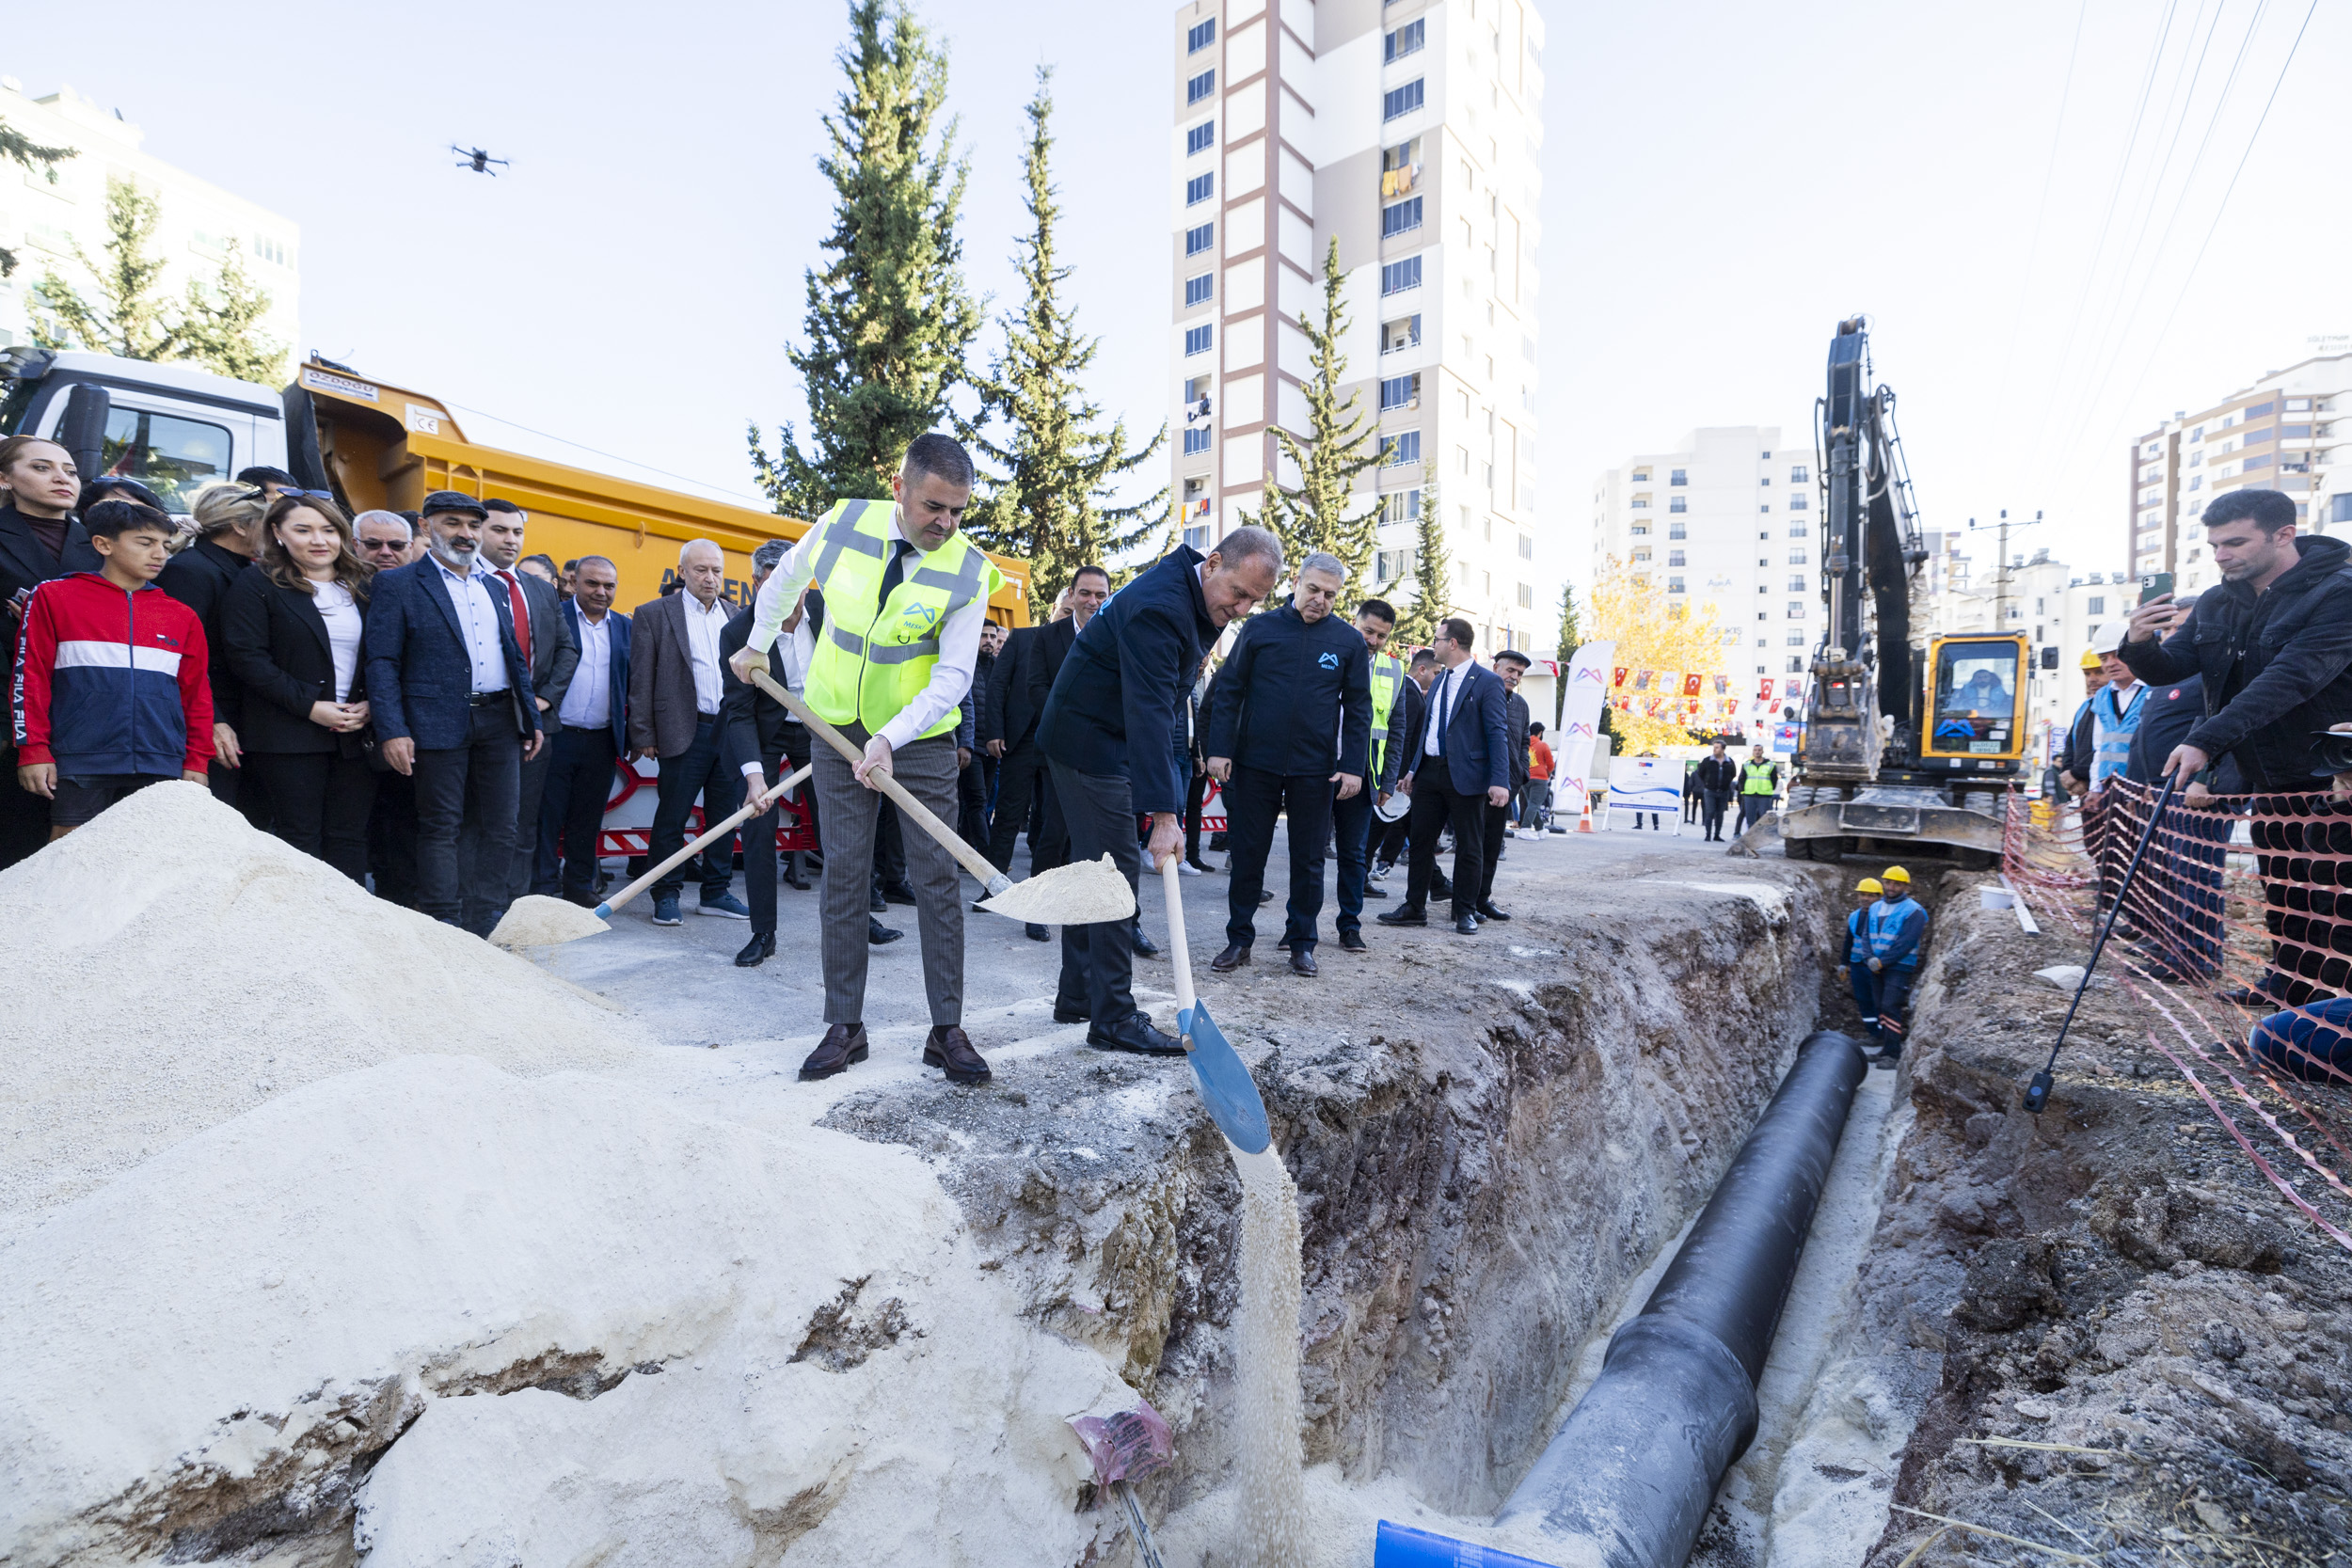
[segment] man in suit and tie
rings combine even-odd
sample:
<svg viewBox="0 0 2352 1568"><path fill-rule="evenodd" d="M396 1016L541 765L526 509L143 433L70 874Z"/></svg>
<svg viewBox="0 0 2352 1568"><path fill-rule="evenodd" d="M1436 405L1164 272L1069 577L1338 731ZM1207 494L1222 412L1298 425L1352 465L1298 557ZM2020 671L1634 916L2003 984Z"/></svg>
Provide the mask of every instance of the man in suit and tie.
<svg viewBox="0 0 2352 1568"><path fill-rule="evenodd" d="M444 490L426 496L419 522L429 543L425 559L375 577L366 624L367 689L383 758L394 771L414 778L418 812L418 907L423 913L486 937L508 905L522 764L541 752L544 735L506 594L479 558L486 508L471 497ZM461 859L459 842L469 825L475 830L476 855Z"/></svg>
<svg viewBox="0 0 2352 1568"><path fill-rule="evenodd" d="M1450 824L1456 843L1452 902L1453 926L1458 934L1476 934L1485 912L1479 909L1486 808L1508 804L1510 781L1507 695L1501 680L1472 658L1474 630L1464 618L1445 619L1432 641L1441 671L1428 689L1424 730L1396 788L1411 797L1411 859L1406 903L1376 917L1383 926L1426 927L1426 905L1435 873L1439 832Z"/></svg>
<svg viewBox="0 0 2352 1568"><path fill-rule="evenodd" d="M1518 686L1533 663L1528 656L1516 650L1505 650L1494 655L1493 671L1505 689L1507 748L1510 763L1511 800L1517 800L1528 779L1528 738L1532 714L1525 699L1518 694ZM1511 917L1493 904L1492 887L1504 842L1510 835L1510 809L1488 806L1485 818L1480 892L1474 910L1482 920L1507 920Z"/></svg>
<svg viewBox="0 0 2352 1568"><path fill-rule="evenodd" d="M715 542L696 539L681 548L677 572L680 590L640 606L632 617L632 660L628 706L629 746L639 753L659 758L658 801L649 847L650 858L658 863L685 845L688 820L699 794L706 823L716 823L741 804L742 775L725 759L721 638L737 609L721 597L725 577L724 554ZM748 920L752 911L731 893L735 835L727 834L697 856L701 914ZM679 899L690 861L653 886L654 925L680 925Z"/></svg>
<svg viewBox="0 0 2352 1568"><path fill-rule="evenodd" d="M530 668L537 714L549 743L523 766L518 793L518 816L509 897L519 896L528 890L537 847L537 827L555 741L562 730L561 711L580 656L550 579L520 568L528 515L511 500L494 498L483 502L488 512L480 554L505 594L524 659Z"/></svg>
<svg viewBox="0 0 2352 1568"><path fill-rule="evenodd" d="M1035 654L1024 672L1031 710L1041 716L1060 671L1078 636L1111 594L1108 574L1101 565L1089 563L1077 567L1062 600L1069 613L1051 622L1039 632ZM1070 834L1052 785L1050 768L1041 779L1042 805L1041 828L1031 853L1031 876L1063 863L1069 860Z"/></svg>
<svg viewBox="0 0 2352 1568"><path fill-rule="evenodd" d="M550 760L535 828L536 862L532 891L593 908L596 902L597 848L603 815L613 785L615 761L627 751L627 701L630 679L630 620L611 608L618 590L617 568L610 559L593 555L575 562L575 593L562 603L561 619L577 651L577 661L559 708L560 726L549 738Z"/></svg>
<svg viewBox="0 0 2352 1568"><path fill-rule="evenodd" d="M0 634L7 641L6 668L12 692L21 645L23 606L38 584L79 572L100 572L103 563L82 525L72 515L81 484L72 457L57 443L27 436L0 439ZM0 869L36 853L50 838L50 800L18 786L12 738L0 733Z"/></svg>

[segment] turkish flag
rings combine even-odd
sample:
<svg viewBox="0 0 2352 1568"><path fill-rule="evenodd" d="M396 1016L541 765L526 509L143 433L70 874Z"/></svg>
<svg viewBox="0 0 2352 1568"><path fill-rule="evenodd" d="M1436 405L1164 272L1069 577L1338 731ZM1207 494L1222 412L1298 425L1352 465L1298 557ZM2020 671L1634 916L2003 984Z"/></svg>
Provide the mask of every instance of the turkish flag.
<svg viewBox="0 0 2352 1568"><path fill-rule="evenodd" d="M1613 679L1613 687L1622 689L1626 684L1629 673L1628 667L1614 667Z"/></svg>
<svg viewBox="0 0 2352 1568"><path fill-rule="evenodd" d="M1772 699L1774 682L1772 678L1767 677L1761 680L1760 685L1759 701L1769 702Z"/></svg>
<svg viewBox="0 0 2352 1568"><path fill-rule="evenodd" d="M1684 678L1683 687L1684 695L1688 697L1697 697L1701 691L1703 676L1698 673L1687 673Z"/></svg>

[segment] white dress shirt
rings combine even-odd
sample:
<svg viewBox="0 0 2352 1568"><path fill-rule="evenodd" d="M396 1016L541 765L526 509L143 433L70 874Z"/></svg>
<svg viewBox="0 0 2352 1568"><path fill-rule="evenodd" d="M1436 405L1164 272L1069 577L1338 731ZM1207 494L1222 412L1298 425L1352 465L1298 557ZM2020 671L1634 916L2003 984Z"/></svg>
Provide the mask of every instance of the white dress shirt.
<svg viewBox="0 0 2352 1568"><path fill-rule="evenodd" d="M591 730L609 728L612 716L612 697L610 674L611 610L602 619L593 621L583 612L579 616L580 661L558 715L565 728Z"/></svg>
<svg viewBox="0 0 2352 1568"><path fill-rule="evenodd" d="M970 689L976 666L980 627L986 619L986 599L978 595L948 617L938 630L939 652L927 685L878 733L896 750L910 743L956 708ZM812 576L822 526L811 528L778 564L759 591L747 646L755 653L769 649Z"/></svg>
<svg viewBox="0 0 2352 1568"><path fill-rule="evenodd" d="M734 613L734 607L723 598L715 598L707 609L692 594L682 589L678 595L682 603L698 712L710 717L720 712L723 690L718 639Z"/></svg>
<svg viewBox="0 0 2352 1568"><path fill-rule="evenodd" d="M1425 724L1422 756L1433 756L1438 754L1443 730L1453 716L1448 692L1456 689L1465 680L1471 661L1466 659L1452 670L1443 671L1433 683L1429 694L1429 710Z"/></svg>
<svg viewBox="0 0 2352 1568"><path fill-rule="evenodd" d="M814 652L814 634L808 619L804 616L791 631L779 637L775 648L775 663L780 669L780 683L796 695L803 694L806 675ZM761 761L755 759L742 764L741 771L747 779L764 782L765 774ZM798 725L801 721L787 710L786 722Z"/></svg>
<svg viewBox="0 0 2352 1568"><path fill-rule="evenodd" d="M461 574L453 570L437 555L429 555L455 606L468 646L471 666L471 692L481 695L508 689L511 680L503 656L497 609L488 586L489 573L476 561L470 573Z"/></svg>
<svg viewBox="0 0 2352 1568"><path fill-rule="evenodd" d="M326 626L335 680L335 702L347 703L357 673L363 634L363 621L350 590L339 582L311 582L315 605Z"/></svg>

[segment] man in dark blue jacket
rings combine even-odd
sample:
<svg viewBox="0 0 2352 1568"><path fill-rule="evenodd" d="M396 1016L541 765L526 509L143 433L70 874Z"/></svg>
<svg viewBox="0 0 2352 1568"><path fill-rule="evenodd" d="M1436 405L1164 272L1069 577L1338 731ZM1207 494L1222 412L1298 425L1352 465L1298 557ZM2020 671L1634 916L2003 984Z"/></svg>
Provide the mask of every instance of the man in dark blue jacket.
<svg viewBox="0 0 2352 1568"><path fill-rule="evenodd" d="M1450 823L1456 845L1452 906L1453 926L1458 934L1475 934L1492 908L1479 909L1484 863L1485 808L1508 803L1510 773L1507 699L1502 681L1472 658L1474 630L1464 618L1445 619L1432 641L1442 669L1427 693L1427 718L1397 788L1411 796L1411 861L1406 903L1376 917L1385 926L1424 927L1440 832Z"/></svg>
<svg viewBox="0 0 2352 1568"><path fill-rule="evenodd" d="M1107 852L1133 886L1140 879L1136 817L1151 814L1150 855L1154 871L1182 849L1185 777L1182 768L1182 704L1205 654L1221 630L1269 594L1283 571L1280 545L1263 529L1245 527L1229 531L1206 557L1182 545L1114 594L1077 637L1049 694L1038 732L1068 832L1072 860L1096 860ZM1089 1046L1154 1054L1182 1054L1182 1046L1136 1009L1132 996L1133 923L1063 927L1063 958L1055 1009L1057 1022L1089 1022Z"/></svg>
<svg viewBox="0 0 2352 1568"><path fill-rule="evenodd" d="M486 937L505 910L513 862L522 764L544 745L534 696L511 621L507 596L478 557L486 510L471 497L445 491L426 496L420 521L431 543L426 559L375 577L366 624L367 691L383 758L393 770L415 779L419 822L418 908L430 916ZM469 821L477 827L473 864L461 864L457 841Z"/></svg>
<svg viewBox="0 0 2352 1568"><path fill-rule="evenodd" d="M1344 581L1345 568L1337 558L1318 551L1301 562L1290 605L1252 618L1243 628L1210 697L1205 747L1208 773L1224 786L1230 848L1228 943L1211 963L1221 974L1249 962L1260 895L1277 816L1287 803L1291 881L1285 937L1294 972L1314 975L1326 845L1330 835L1334 784L1342 800L1359 794L1369 767L1371 706L1369 653L1362 635L1330 614Z"/></svg>

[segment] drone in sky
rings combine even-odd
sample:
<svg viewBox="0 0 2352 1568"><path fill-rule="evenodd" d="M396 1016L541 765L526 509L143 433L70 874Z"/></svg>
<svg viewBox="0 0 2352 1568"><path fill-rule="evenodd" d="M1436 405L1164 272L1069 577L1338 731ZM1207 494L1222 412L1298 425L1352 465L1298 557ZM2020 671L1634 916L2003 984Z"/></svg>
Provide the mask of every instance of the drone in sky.
<svg viewBox="0 0 2352 1568"><path fill-rule="evenodd" d="M450 150L459 154L459 161L454 166L465 168L497 177L497 170L488 166L495 165L506 167L508 160L490 157L485 150L478 148L469 150L451 144Z"/></svg>

